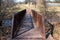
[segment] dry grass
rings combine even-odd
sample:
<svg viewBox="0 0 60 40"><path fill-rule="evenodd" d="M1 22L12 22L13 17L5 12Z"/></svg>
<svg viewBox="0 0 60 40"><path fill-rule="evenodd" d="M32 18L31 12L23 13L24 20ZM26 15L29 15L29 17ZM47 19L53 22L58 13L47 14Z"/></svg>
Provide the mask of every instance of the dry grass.
<svg viewBox="0 0 60 40"><path fill-rule="evenodd" d="M56 23L55 26L54 31L54 35L53 35L55 40L60 40L60 23Z"/></svg>

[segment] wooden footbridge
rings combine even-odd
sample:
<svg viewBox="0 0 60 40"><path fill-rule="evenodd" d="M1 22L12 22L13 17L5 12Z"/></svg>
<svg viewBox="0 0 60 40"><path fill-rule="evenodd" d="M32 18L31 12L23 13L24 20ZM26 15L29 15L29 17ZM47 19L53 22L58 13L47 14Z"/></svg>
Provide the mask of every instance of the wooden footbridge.
<svg viewBox="0 0 60 40"><path fill-rule="evenodd" d="M12 24L12 30L11 28L12 33L10 34L12 34L11 38L13 39L11 40L46 40L46 35L44 22L44 18L42 14L40 14L33 10L27 9L24 10L13 15Z"/></svg>

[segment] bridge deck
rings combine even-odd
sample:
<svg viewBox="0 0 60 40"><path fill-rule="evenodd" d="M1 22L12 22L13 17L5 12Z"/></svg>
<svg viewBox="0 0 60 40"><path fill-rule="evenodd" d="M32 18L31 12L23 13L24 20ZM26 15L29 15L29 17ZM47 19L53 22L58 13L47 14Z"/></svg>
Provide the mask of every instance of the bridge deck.
<svg viewBox="0 0 60 40"><path fill-rule="evenodd" d="M12 40L42 40L42 37L40 33L40 29L39 28L35 28L33 24L33 19L31 15L31 14L26 13L26 14L22 21L22 24L19 30L16 35L16 37Z"/></svg>

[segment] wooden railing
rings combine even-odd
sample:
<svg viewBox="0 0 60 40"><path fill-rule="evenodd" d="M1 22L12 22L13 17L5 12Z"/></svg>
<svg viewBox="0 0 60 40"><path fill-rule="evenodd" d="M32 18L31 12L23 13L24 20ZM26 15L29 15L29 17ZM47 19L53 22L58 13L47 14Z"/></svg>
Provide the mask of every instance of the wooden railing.
<svg viewBox="0 0 60 40"><path fill-rule="evenodd" d="M43 15L40 15L42 14L35 12L37 11L32 10L32 13L35 25L38 25L35 27L39 27L41 31L40 31L43 38L43 40L46 40L46 36L45 31L44 19Z"/></svg>
<svg viewBox="0 0 60 40"><path fill-rule="evenodd" d="M32 15L34 20L35 26L40 28L41 32L40 30L42 37L43 35L43 40L46 40L46 37L47 39L50 34L53 36L54 25L53 25L47 21L41 13L37 13L36 11L32 10ZM50 27L48 31L46 32L45 28L46 30L46 24L45 24L46 22L48 26L49 25L48 27Z"/></svg>
<svg viewBox="0 0 60 40"><path fill-rule="evenodd" d="M16 34L17 29L18 30L22 20L26 12L26 8L25 10L23 10L13 15L12 24L12 31L11 29L12 33L12 38L14 38ZM18 27L18 25L19 25L19 26Z"/></svg>

